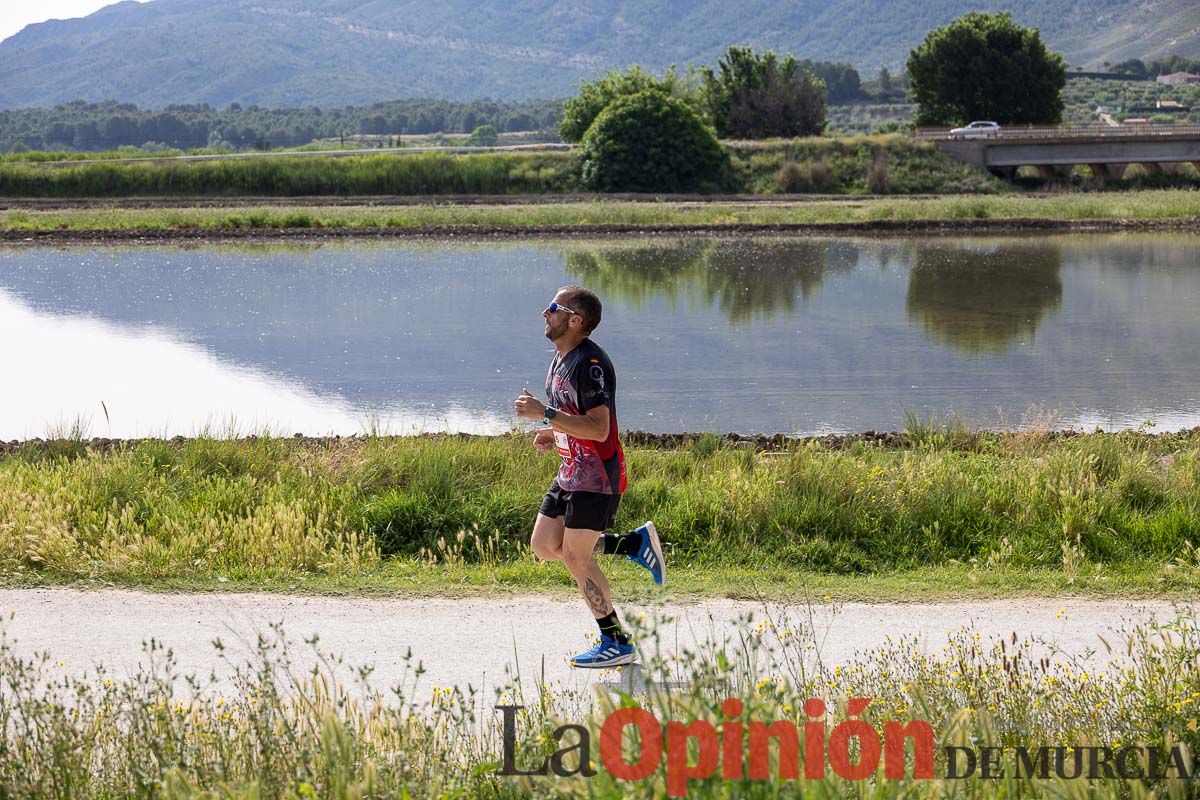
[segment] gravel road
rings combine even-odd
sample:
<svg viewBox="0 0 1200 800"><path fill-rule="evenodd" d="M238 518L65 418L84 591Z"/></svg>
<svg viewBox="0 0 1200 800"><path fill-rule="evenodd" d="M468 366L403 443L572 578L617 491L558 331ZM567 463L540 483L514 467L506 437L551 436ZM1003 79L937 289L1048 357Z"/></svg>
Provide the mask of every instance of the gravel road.
<svg viewBox="0 0 1200 800"><path fill-rule="evenodd" d="M344 656L340 674L349 680L354 666L373 665L371 684L384 690L403 679L405 652L409 647L429 672L420 681L418 694L427 697L433 685L484 688L487 697L504 678L505 667L518 661L526 684L532 685L544 668L546 681L566 691L587 690L589 682L639 681L637 670L595 672L571 669L565 662L568 655L586 648L594 628L581 601L563 597L520 597L457 599L362 599L249 594L158 594L120 590L27 589L0 591L1 626L12 648L24 657L45 651L66 670L79 675L101 662L117 675L128 674L146 659L141 643L153 637L172 649L182 672L226 672L212 641L220 637L230 658L244 662L251 654L256 635L277 622L294 643L293 664L310 666L317 657L303 639L319 634L319 651ZM927 651L941 649L952 629L970 625L985 637L1035 634L1072 655L1101 648L1100 635L1112 642L1123 622L1175 616L1170 602L1027 598L1023 599L929 604L859 604L770 607L773 614L784 612L793 627L812 630L826 665L844 663L858 652L882 645L887 637L916 636ZM736 634L745 613L762 620L764 606L754 602L715 600L695 604L619 608L624 618L643 612L649 619L664 613L675 619L658 627L665 651L673 652L725 634Z"/></svg>

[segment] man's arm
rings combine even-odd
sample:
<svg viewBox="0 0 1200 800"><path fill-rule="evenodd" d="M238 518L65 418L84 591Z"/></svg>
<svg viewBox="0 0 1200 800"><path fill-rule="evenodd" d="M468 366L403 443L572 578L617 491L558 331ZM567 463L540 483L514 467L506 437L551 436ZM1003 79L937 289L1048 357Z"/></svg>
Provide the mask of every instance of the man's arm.
<svg viewBox="0 0 1200 800"><path fill-rule="evenodd" d="M564 432L578 439L591 440L603 443L608 437L610 432L610 412L607 406L602 405L591 409L582 415L573 415L558 411L550 423L552 429Z"/></svg>
<svg viewBox="0 0 1200 800"><path fill-rule="evenodd" d="M563 411L557 411L551 423L551 428L556 431L564 432L578 439L591 440L602 442L609 438L610 414L608 405L598 405L582 415L573 415ZM541 419L544 415L546 406L525 389L514 405L515 411L519 417L530 419Z"/></svg>

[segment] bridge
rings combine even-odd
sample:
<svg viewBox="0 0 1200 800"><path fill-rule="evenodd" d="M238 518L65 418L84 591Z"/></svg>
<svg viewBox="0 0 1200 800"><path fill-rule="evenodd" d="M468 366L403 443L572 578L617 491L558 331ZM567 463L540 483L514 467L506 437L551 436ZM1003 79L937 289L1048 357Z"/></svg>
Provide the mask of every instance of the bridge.
<svg viewBox="0 0 1200 800"><path fill-rule="evenodd" d="M1177 170L1180 164L1192 163L1200 173L1200 125L1141 125L1113 126L1005 127L997 134L972 138L952 137L948 128L922 128L917 131L917 138L931 142L941 151L958 160L987 170L1000 177L1011 180L1019 167L1034 167L1046 178L1066 175L1074 166L1087 165L1098 179L1121 179L1130 165L1138 164L1149 175Z"/></svg>

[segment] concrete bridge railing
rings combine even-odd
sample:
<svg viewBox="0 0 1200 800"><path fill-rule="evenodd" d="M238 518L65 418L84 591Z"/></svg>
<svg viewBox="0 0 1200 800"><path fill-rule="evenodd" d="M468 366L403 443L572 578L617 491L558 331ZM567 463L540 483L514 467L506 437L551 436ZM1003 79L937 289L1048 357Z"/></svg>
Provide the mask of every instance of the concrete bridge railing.
<svg viewBox="0 0 1200 800"><path fill-rule="evenodd" d="M1138 164L1146 171L1157 173L1177 169L1180 164L1191 163L1200 171L1200 125L1139 125L1121 126L1003 127L998 134L983 137L952 137L948 128L924 128L917 131L916 138L930 142L941 151L958 160L987 170L1011 180L1019 167L1034 167L1046 178L1064 174L1073 166L1086 165L1098 179L1121 178L1129 165Z"/></svg>

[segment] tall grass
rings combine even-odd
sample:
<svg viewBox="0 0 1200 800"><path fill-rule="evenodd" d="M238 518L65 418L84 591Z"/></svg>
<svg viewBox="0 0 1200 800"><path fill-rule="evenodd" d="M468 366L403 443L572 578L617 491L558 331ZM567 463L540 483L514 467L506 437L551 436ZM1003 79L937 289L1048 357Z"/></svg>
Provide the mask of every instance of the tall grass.
<svg viewBox="0 0 1200 800"><path fill-rule="evenodd" d="M901 448L881 448L859 441L844 449L827 449L816 441L765 454L704 436L685 449L629 448L630 487L621 505L616 528L654 519L681 559L697 567L766 565L843 575L992 560L1005 568L1085 571L1183 565L1200 529L1200 432L1156 437L1135 433L1089 435L1053 440L1039 434L983 434L935 422L913 422ZM372 572L391 557L436 559L445 551L470 564L486 550L494 563L521 561L534 512L555 470L554 459L539 457L524 436L384 438L313 442L263 437L245 440L199 438L180 443L150 440L124 449L100 452L81 442L24 446L0 461L0 569L11 573L137 579L178 576L271 577L306 574L355 575Z"/></svg>
<svg viewBox="0 0 1200 800"><path fill-rule="evenodd" d="M0 158L0 196L27 197L224 196L530 194L575 192L581 189L578 159L570 152L458 154L432 153L341 157L247 158L195 162L113 163L104 158L92 158L80 165L55 166L42 163L63 154L23 154L18 158ZM893 135L889 136L731 142L726 145L736 169L739 191L756 193L789 192L847 193L888 192L896 194L940 192L997 192L1003 184L938 152L932 145ZM869 168L882 156L890 166L887 184L868 180Z"/></svg>
<svg viewBox="0 0 1200 800"><path fill-rule="evenodd" d="M166 163L109 163L103 160L66 167L43 166L34 162L0 162L0 196L37 197L216 196L238 196L488 194L532 194L575 190L575 157L565 153L506 154L502 153L459 155L431 154L369 155L334 158L315 157L244 159Z"/></svg>
<svg viewBox="0 0 1200 800"><path fill-rule="evenodd" d="M46 164L64 154L30 153L0 158L0 196L47 198L184 196L442 195L465 194L497 195L574 193L582 188L578 156L568 152L368 154L336 158L322 156L250 158L189 162L114 163L111 158L93 155L70 167ZM978 169L953 160L928 143L892 134L725 143L736 175L737 191L746 193L921 194L1005 194L1010 186ZM1196 186L1190 170L1177 175L1122 182L1122 188L1185 189Z"/></svg>
<svg viewBox="0 0 1200 800"><path fill-rule="evenodd" d="M804 701L821 697L830 711L820 723L827 733L848 717L848 697L873 698L860 717L879 733L886 721L926 720L938 745L934 779L914 780L910 764L902 780L886 780L880 771L854 783L838 777L763 780L694 778L687 785L691 797L777 798L898 797L1112 797L1189 797L1196 786L1180 780L1022 778L947 780L944 746L1066 747L1181 746L1187 757L1200 745L1200 637L1193 612L1123 630L1108 654L1067 658L1053 655L1053 644L1019 636L987 641L968 628L953 632L944 650L927 652L912 640L893 641L844 665L825 664L820 657L821 629L809 609L771 609L742 619L737 630L677 651L665 644L674 638L667 619L630 620L643 661L622 689L601 678L595 695L531 681L517 669L488 697L474 689L432 685L412 650L401 655L404 677L387 691L371 686L370 670L351 667L353 684L338 683L333 660L319 656L311 672L296 674L293 646L278 627L261 634L251 660L240 663L215 642L225 666L221 675L184 677L163 645L150 641L142 671L124 678L97 667L75 678L48 654L28 660L0 636L0 796L27 798L376 798L663 797L668 789L662 766L641 782L616 781L598 759L601 724L617 708L641 707L661 721L725 723L723 700L736 697L744 707L737 721L790 721L806 736ZM559 745L552 733L567 723L589 731L595 777L518 777L502 775L502 722L494 704L524 706L517 714L516 766L526 768L579 738L573 732ZM576 768L579 755L567 755L565 767Z"/></svg>
<svg viewBox="0 0 1200 800"><path fill-rule="evenodd" d="M786 192L855 194L998 193L1006 190L1003 183L984 172L951 159L926 142L919 142L903 135L877 135L740 142L728 147L734 167L746 190L758 193ZM881 179L880 169L886 170L886 179Z"/></svg>

